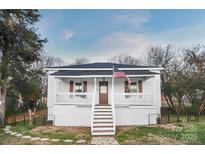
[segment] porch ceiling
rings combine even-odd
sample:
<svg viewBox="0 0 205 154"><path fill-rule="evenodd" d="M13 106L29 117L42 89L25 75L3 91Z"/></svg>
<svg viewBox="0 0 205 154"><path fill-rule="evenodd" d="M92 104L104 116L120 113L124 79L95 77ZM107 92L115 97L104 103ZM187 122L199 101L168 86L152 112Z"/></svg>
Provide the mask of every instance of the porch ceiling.
<svg viewBox="0 0 205 154"><path fill-rule="evenodd" d="M54 73L53 73L49 75L58 76L105 76L114 74L112 70L61 70L59 71L58 71ZM126 70L124 71L126 75L151 75L160 74L158 73L152 72L148 70Z"/></svg>

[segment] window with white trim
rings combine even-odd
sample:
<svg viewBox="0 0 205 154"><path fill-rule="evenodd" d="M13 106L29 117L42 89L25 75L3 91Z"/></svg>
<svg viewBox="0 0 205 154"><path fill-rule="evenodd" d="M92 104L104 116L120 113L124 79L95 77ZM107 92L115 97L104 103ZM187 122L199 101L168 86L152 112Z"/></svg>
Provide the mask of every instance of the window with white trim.
<svg viewBox="0 0 205 154"><path fill-rule="evenodd" d="M130 84L129 93L137 93L137 83L136 82L133 82Z"/></svg>
<svg viewBox="0 0 205 154"><path fill-rule="evenodd" d="M87 81L82 81L80 82L75 82L75 90L74 88L75 92L76 93L82 93L87 92ZM75 96L77 97L86 98L86 94L76 94Z"/></svg>
<svg viewBox="0 0 205 154"><path fill-rule="evenodd" d="M82 82L75 82L75 91L76 93L80 93L83 92L82 87Z"/></svg>

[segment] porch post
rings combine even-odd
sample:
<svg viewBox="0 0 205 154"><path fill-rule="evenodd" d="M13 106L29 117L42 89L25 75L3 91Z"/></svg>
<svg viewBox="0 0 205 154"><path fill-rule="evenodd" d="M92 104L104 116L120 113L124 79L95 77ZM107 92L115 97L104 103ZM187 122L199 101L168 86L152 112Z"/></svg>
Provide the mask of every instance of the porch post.
<svg viewBox="0 0 205 154"><path fill-rule="evenodd" d="M93 126L94 112L95 103L96 89L96 78L94 78L93 92L92 104L91 109L91 133L93 133Z"/></svg>
<svg viewBox="0 0 205 154"><path fill-rule="evenodd" d="M113 122L114 128L114 132L116 132L116 128L115 119L115 111L114 98L114 67L113 65L113 69L112 82L112 95L111 100L112 98L111 103L111 104L113 115Z"/></svg>
<svg viewBox="0 0 205 154"><path fill-rule="evenodd" d="M54 80L55 84L54 82L54 103L58 103L56 101L57 96L56 98L57 92L57 78L55 76Z"/></svg>
<svg viewBox="0 0 205 154"><path fill-rule="evenodd" d="M112 82L112 87L111 91L112 97L111 98L111 102L114 103L114 67L113 69Z"/></svg>
<svg viewBox="0 0 205 154"><path fill-rule="evenodd" d="M94 99L95 99L96 91L96 85L97 87L96 82L96 76L94 79L94 92L93 93L94 97L93 95ZM94 101L94 105L95 104L95 100L92 100Z"/></svg>
<svg viewBox="0 0 205 154"><path fill-rule="evenodd" d="M156 80L154 75L153 80L153 86L154 90L153 94L154 92L153 99L153 105L156 105L156 99L155 101L156 97L156 87L155 80Z"/></svg>

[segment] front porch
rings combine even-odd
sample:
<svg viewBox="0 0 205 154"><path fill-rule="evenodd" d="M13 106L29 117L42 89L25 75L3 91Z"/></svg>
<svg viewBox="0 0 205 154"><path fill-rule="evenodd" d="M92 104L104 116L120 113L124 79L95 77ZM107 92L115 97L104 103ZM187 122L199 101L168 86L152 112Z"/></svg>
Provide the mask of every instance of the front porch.
<svg viewBox="0 0 205 154"><path fill-rule="evenodd" d="M115 106L126 105L152 106L156 104L154 99L155 95L155 80L154 76L151 77L134 77L130 78L132 82L131 88L130 90L126 89L126 81L121 78L116 78L112 84L112 78L104 78L106 77L96 78L55 78L55 99L54 104L59 105L59 104L70 105L84 105L91 106L94 100L94 104L111 105L113 100ZM139 82L141 84L139 87Z"/></svg>

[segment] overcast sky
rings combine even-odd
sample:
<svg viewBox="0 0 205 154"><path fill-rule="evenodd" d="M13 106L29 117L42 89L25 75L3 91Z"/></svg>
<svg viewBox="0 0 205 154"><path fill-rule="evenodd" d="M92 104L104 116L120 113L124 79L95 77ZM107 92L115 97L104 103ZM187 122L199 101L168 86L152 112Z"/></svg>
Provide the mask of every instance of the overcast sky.
<svg viewBox="0 0 205 154"><path fill-rule="evenodd" d="M40 21L37 25L42 36L47 38L48 42L45 46L44 50L47 55L60 57L68 63L72 63L75 58L84 57L89 58L92 62L101 61L106 61L110 56L121 54L126 54L138 57L143 56L150 46L162 44L161 45L171 44L178 47L183 46L189 46L195 43L205 43L205 10L40 10L41 16Z"/></svg>

